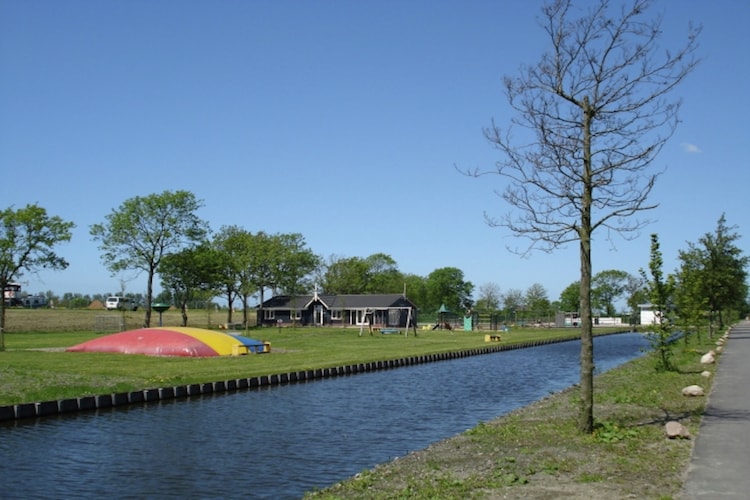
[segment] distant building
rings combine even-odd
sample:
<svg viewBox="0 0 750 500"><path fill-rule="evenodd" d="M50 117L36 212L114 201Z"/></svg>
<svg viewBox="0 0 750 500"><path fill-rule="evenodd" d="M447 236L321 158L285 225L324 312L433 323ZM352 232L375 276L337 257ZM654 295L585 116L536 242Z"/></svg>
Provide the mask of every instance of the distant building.
<svg viewBox="0 0 750 500"><path fill-rule="evenodd" d="M579 327L581 324L580 314L577 312L557 312L555 319L555 327ZM622 325L622 317L608 317L594 316L592 319L593 326L618 326Z"/></svg>
<svg viewBox="0 0 750 500"><path fill-rule="evenodd" d="M656 310L654 304L639 304L638 306L640 310L640 325L653 325L661 323L661 316L660 311Z"/></svg>
<svg viewBox="0 0 750 500"><path fill-rule="evenodd" d="M311 295L289 296L283 295L272 297L259 306L258 323L264 326L281 326L294 324L306 326L335 326L350 327L368 325L378 327L406 327L416 323L416 307L404 294L336 295L316 294Z"/></svg>

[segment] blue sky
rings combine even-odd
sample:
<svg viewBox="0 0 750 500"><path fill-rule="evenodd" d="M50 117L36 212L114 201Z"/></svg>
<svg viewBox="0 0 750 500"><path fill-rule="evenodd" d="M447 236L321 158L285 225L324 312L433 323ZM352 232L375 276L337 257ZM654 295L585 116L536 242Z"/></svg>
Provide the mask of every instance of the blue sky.
<svg viewBox="0 0 750 500"><path fill-rule="evenodd" d="M492 282L505 291L542 283L553 301L579 274L576 244L551 254L536 253L524 259L505 250L516 243L505 229L488 227L482 213L502 215L510 209L494 194L506 181L499 177L467 178L453 167L490 167L500 158L481 132L493 119L503 126L512 116L503 92L502 77L517 75L520 64L536 64L548 43L537 23L541 2L521 0L303 1L222 0L218 1L78 1L0 0L0 208L36 203L77 225L71 242L56 249L71 263L66 271L26 274L21 281L28 292L110 293L119 290L123 279L128 292L144 293L146 276L111 275L102 262L88 229L130 197L181 189L192 191L206 205L199 214L215 231L224 225L239 225L251 231L302 233L311 249L322 256L363 257L380 252L393 256L402 272L425 276L440 267L458 267L476 287ZM650 199L661 205L648 216L655 221L634 241L595 235L593 270L619 269L635 274L649 263L649 233L659 233L667 273L677 268L677 251L714 229L722 212L741 235L748 232L747 121L750 111L747 83L750 78L750 3L740 0L661 2L651 12L665 14L663 46L676 48L684 42L689 21L703 25L699 55L704 61L673 95L684 100L679 128L652 167L666 170ZM750 237L741 238L738 246L750 254Z"/></svg>

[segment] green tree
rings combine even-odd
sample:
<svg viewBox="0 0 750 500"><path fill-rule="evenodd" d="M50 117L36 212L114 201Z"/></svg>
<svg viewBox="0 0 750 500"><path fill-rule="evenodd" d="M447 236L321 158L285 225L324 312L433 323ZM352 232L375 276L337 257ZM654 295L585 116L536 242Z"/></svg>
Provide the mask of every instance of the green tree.
<svg viewBox="0 0 750 500"><path fill-rule="evenodd" d="M403 274L399 270L396 261L389 255L382 253L377 253L367 257L365 261L368 267L368 281L366 287L366 293L402 293L404 286Z"/></svg>
<svg viewBox="0 0 750 500"><path fill-rule="evenodd" d="M463 271L454 267L445 267L434 270L427 276L426 283L427 295L430 309L437 310L442 303L449 309L455 313L463 312L473 306L471 298L474 286L471 282L465 281Z"/></svg>
<svg viewBox="0 0 750 500"><path fill-rule="evenodd" d="M430 310L427 292L426 278L415 274L405 274L403 277L406 295L417 307L421 312L428 313L435 312ZM433 317L429 317L429 321L432 321Z"/></svg>
<svg viewBox="0 0 750 500"><path fill-rule="evenodd" d="M704 256L702 250L692 245L688 250L682 250L678 251L680 266L676 273L675 304L680 322L686 332L694 329L700 337L700 327L704 325L709 326L709 313L710 309L708 298L704 293Z"/></svg>
<svg viewBox="0 0 750 500"><path fill-rule="evenodd" d="M308 248L303 236L298 233L276 235L281 252L278 266L276 270L277 276L275 281L280 291L288 295L295 296L310 291L313 287L310 277L321 264L321 258Z"/></svg>
<svg viewBox="0 0 750 500"><path fill-rule="evenodd" d="M550 303L546 289L539 283L534 283L526 291L524 300L529 318L537 322L543 322L543 320L549 316L550 308Z"/></svg>
<svg viewBox="0 0 750 500"><path fill-rule="evenodd" d="M368 273L369 267L366 261L359 257L341 257L331 256L325 268L321 285L325 293L334 294L360 294L365 293L367 286Z"/></svg>
<svg viewBox="0 0 750 500"><path fill-rule="evenodd" d="M258 312L257 321L262 321L263 315L263 303L265 299L265 292L268 287L276 292L279 284L279 269L284 250L280 240L277 236L260 231L252 237L248 255L249 259L248 265L242 271L240 294L243 305L243 318L246 325L248 320L249 296L258 294L260 306Z"/></svg>
<svg viewBox="0 0 750 500"><path fill-rule="evenodd" d="M508 289L503 295L503 305L506 317L510 321L517 322L519 319L519 312L523 320L523 312L525 309L525 297L523 292L518 289Z"/></svg>
<svg viewBox="0 0 750 500"><path fill-rule="evenodd" d="M71 240L74 223L65 221L61 217L48 215L45 209L35 204L30 204L16 210L8 208L0 212L0 289L4 292L9 284L18 280L27 272L33 273L43 269L64 270L68 265L67 261L56 254L54 250L57 245ZM4 336L6 317L4 294L0 302L0 352L5 350Z"/></svg>
<svg viewBox="0 0 750 500"><path fill-rule="evenodd" d="M405 284L404 276L398 269L396 261L389 255L381 253L376 253L365 258L355 257L348 258L331 256L322 276L322 286L326 293L339 294L363 294L386 293L402 293Z"/></svg>
<svg viewBox="0 0 750 500"><path fill-rule="evenodd" d="M593 383L594 366L591 292L592 269L591 252L592 234L600 229L627 237L637 234L647 221L637 218L639 214L656 206L647 201L659 175L649 171L650 165L674 131L678 122L679 100L668 100L669 93L691 73L697 63L693 55L697 47L698 29L689 29L686 45L672 52L660 46L661 18L648 19L650 0L635 0L627 7L617 10L606 0L574 10L572 0L552 0L544 5L540 23L549 38L550 48L536 65L522 68L520 77L504 79L509 104L517 113L506 130L493 123L485 132L485 136L504 156L490 172L465 172L471 175L498 174L509 180L501 196L515 211L500 219L487 218L490 225L508 228L513 234L528 239L528 247L517 251L525 253L538 249L551 251L571 242L579 242L581 340L580 369L581 404L578 428L588 434L594 430ZM513 134L517 128L528 131L516 140Z"/></svg>
<svg viewBox="0 0 750 500"><path fill-rule="evenodd" d="M616 312L614 302L623 296L625 292L628 279L629 273L619 270L606 270L600 272L593 276L592 281L592 306L600 310L600 312L609 317L615 316Z"/></svg>
<svg viewBox="0 0 750 500"><path fill-rule="evenodd" d="M202 202L196 199L193 193L186 191L165 191L160 194L152 194L144 197L138 196L128 199L119 207L106 216L106 222L92 225L89 231L94 240L99 242L103 261L112 273L124 270L131 270L147 273L147 286L144 325L150 327L153 296L153 281L161 260L166 254L176 252L196 242L202 241L208 232L207 224L196 215L197 210L202 207Z"/></svg>
<svg viewBox="0 0 750 500"><path fill-rule="evenodd" d="M627 296L627 303L630 313L630 324L634 326L640 323L639 313L640 315L640 305L648 302L649 301L647 292L644 287L644 280L640 277L629 274L627 282L625 286L625 293Z"/></svg>
<svg viewBox="0 0 750 500"><path fill-rule="evenodd" d="M560 294L560 301L561 307L564 312L578 312L580 308L580 281L575 281L566 287Z"/></svg>
<svg viewBox="0 0 750 500"><path fill-rule="evenodd" d="M672 335L674 330L671 315L672 303L675 286L674 279L670 276L665 278L662 270L663 260L657 235L652 233L649 267L650 279L645 271L641 271L651 303L656 315L656 321L649 327L652 333L649 340L653 349L657 352L656 365L657 371L672 371L676 369L672 362Z"/></svg>
<svg viewBox="0 0 750 500"><path fill-rule="evenodd" d="M718 319L720 329L724 328L724 317L728 311L739 311L744 309L744 303L748 296L747 273L747 267L749 259L736 244L740 236L735 232L736 226L727 226L725 215L722 214L713 233L707 233L699 239L699 247L691 245L691 248L701 248L703 274L702 279L702 292L706 298L711 311Z"/></svg>
<svg viewBox="0 0 750 500"><path fill-rule="evenodd" d="M227 316L227 323L233 322L234 301L241 295L241 290L251 289L251 285L248 281L247 271L251 265L254 253L254 236L248 231L236 225L222 226L212 241L212 246L221 254L222 267L220 272L221 276L220 293L226 298L228 307Z"/></svg>
<svg viewBox="0 0 750 500"><path fill-rule="evenodd" d="M217 294L222 282L222 272L223 268L222 257L216 249L205 243L194 247L186 248L176 253L166 255L162 258L158 268L158 272L161 278L163 288L171 291L176 306L180 309L182 318L182 326L187 326L188 320L188 304L199 298L208 299Z"/></svg>

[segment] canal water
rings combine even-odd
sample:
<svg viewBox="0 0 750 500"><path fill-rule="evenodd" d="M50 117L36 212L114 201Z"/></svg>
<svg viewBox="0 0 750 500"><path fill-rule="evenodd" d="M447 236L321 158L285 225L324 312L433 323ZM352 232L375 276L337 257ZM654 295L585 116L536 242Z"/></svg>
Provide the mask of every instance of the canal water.
<svg viewBox="0 0 750 500"><path fill-rule="evenodd" d="M144 405L0 424L0 498L61 498L84 497L141 498L300 498L306 491L321 488L475 426L578 383L580 342L574 341L308 382ZM595 338L595 364L600 373L641 355L648 344L640 334L620 334Z"/></svg>

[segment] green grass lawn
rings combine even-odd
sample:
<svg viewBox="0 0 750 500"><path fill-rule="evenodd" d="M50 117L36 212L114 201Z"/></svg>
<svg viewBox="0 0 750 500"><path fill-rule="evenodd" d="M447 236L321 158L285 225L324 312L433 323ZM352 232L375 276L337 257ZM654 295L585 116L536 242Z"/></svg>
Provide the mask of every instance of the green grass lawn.
<svg viewBox="0 0 750 500"><path fill-rule="evenodd" d="M360 338L358 329L294 328L269 329L247 331L247 336L272 343L271 353L247 356L202 358L158 357L103 353L70 353L61 351L65 348L101 336L90 332L18 333L5 334L6 352L0 352L0 405L6 405L170 386L241 378L355 364L429 354L457 351L485 347L484 332L418 330L418 337L412 334L370 335L366 332ZM539 329L527 328L502 333L502 344L508 344L577 335L578 331L569 329Z"/></svg>

